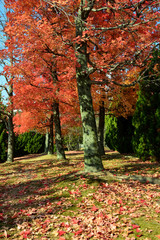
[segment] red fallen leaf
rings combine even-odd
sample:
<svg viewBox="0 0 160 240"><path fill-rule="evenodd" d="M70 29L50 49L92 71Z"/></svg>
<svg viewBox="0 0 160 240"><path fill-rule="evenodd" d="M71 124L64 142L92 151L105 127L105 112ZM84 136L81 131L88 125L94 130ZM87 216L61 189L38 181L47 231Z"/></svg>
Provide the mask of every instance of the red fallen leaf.
<svg viewBox="0 0 160 240"><path fill-rule="evenodd" d="M119 204L123 204L122 200L119 200Z"/></svg>
<svg viewBox="0 0 160 240"><path fill-rule="evenodd" d="M160 235L156 235L157 238L160 239Z"/></svg>
<svg viewBox="0 0 160 240"><path fill-rule="evenodd" d="M87 236L87 240L88 239L94 236L94 235L95 234L91 233Z"/></svg>
<svg viewBox="0 0 160 240"><path fill-rule="evenodd" d="M102 187L107 188L108 186L108 184L106 183L100 183L100 184Z"/></svg>
<svg viewBox="0 0 160 240"><path fill-rule="evenodd" d="M136 229L140 227L141 226L139 226L135 224L132 225L133 229Z"/></svg>
<svg viewBox="0 0 160 240"><path fill-rule="evenodd" d="M73 234L76 236L81 234L83 230L81 228L76 232Z"/></svg>
<svg viewBox="0 0 160 240"><path fill-rule="evenodd" d="M79 221L77 219L73 218L72 220L73 224L78 224Z"/></svg>
<svg viewBox="0 0 160 240"><path fill-rule="evenodd" d="M108 201L109 206L110 204L111 206L113 202L110 198Z"/></svg>
<svg viewBox="0 0 160 240"><path fill-rule="evenodd" d="M65 234L66 232L62 230L60 230L59 232L58 230L58 235L61 236Z"/></svg>
<svg viewBox="0 0 160 240"><path fill-rule="evenodd" d="M141 237L143 235L141 234L139 235L137 235L137 237Z"/></svg>
<svg viewBox="0 0 160 240"><path fill-rule="evenodd" d="M60 201L56 203L58 204L56 205L61 205L62 203L62 201Z"/></svg>
<svg viewBox="0 0 160 240"><path fill-rule="evenodd" d="M120 207L120 212L121 212L125 209L123 207Z"/></svg>
<svg viewBox="0 0 160 240"><path fill-rule="evenodd" d="M47 219L43 222L45 223L49 223L52 222L48 219Z"/></svg>
<svg viewBox="0 0 160 240"><path fill-rule="evenodd" d="M64 222L63 221L60 225L61 227L65 227L66 226Z"/></svg>
<svg viewBox="0 0 160 240"><path fill-rule="evenodd" d="M66 240L64 237L60 237L58 240Z"/></svg>
<svg viewBox="0 0 160 240"><path fill-rule="evenodd" d="M6 230L4 232L4 237L7 238L11 236L11 235L8 234Z"/></svg>
<svg viewBox="0 0 160 240"><path fill-rule="evenodd" d="M85 180L85 178L82 174L80 178L83 180Z"/></svg>
<svg viewBox="0 0 160 240"><path fill-rule="evenodd" d="M25 230L21 232L20 231L20 235L24 237L23 238L27 239L28 235L32 232L29 230Z"/></svg>
<svg viewBox="0 0 160 240"><path fill-rule="evenodd" d="M4 220L3 213L0 213L0 220L4 221L2 220Z"/></svg>
<svg viewBox="0 0 160 240"><path fill-rule="evenodd" d="M17 213L13 213L15 214L11 217L13 218L17 218L19 214Z"/></svg>
<svg viewBox="0 0 160 240"><path fill-rule="evenodd" d="M94 205L91 210L91 211L95 211L93 212L100 210Z"/></svg>
<svg viewBox="0 0 160 240"><path fill-rule="evenodd" d="M136 228L136 232L140 232L141 230L138 228Z"/></svg>
<svg viewBox="0 0 160 240"><path fill-rule="evenodd" d="M160 210L156 209L155 211L156 213L160 213Z"/></svg>
<svg viewBox="0 0 160 240"><path fill-rule="evenodd" d="M46 212L48 213L52 213L53 211L54 210L50 209Z"/></svg>
<svg viewBox="0 0 160 240"><path fill-rule="evenodd" d="M28 203L31 203L35 200L30 199L28 199Z"/></svg>

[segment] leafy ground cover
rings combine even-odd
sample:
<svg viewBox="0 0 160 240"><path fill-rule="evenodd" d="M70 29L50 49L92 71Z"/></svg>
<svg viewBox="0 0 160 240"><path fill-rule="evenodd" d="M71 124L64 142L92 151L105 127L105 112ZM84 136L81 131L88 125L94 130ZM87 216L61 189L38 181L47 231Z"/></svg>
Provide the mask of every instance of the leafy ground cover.
<svg viewBox="0 0 160 240"><path fill-rule="evenodd" d="M16 159L14 163L10 164L1 164L0 173L0 239L48 239L55 240L82 239L86 240L88 239L99 240L118 239L132 240L136 239L153 240L160 240L160 185L147 182L143 183L136 181L123 179L120 181L116 181L111 178L102 178L97 175L87 174L83 173L83 152L67 152L68 163L57 161L55 156L48 156L44 155L32 156ZM105 169L104 174L110 171L114 176L121 175L126 176L131 175L135 175L145 176L158 179L160 176L160 164L152 162L141 162L137 157L121 155L119 153L108 151L103 158Z"/></svg>

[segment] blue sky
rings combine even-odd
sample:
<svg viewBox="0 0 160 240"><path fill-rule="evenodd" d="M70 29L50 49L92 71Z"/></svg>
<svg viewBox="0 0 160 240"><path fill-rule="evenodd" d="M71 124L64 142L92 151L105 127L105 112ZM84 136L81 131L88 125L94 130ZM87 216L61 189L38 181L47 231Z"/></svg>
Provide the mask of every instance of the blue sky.
<svg viewBox="0 0 160 240"><path fill-rule="evenodd" d="M5 15L5 11L4 4L3 0L0 0L0 21L3 21ZM4 47L4 39L1 25L0 28L0 49L3 49ZM0 84L4 84L5 83L5 79L4 77L0 75ZM0 63L0 73L3 69L3 68ZM6 95L4 91L3 90L2 94L5 98L6 96Z"/></svg>

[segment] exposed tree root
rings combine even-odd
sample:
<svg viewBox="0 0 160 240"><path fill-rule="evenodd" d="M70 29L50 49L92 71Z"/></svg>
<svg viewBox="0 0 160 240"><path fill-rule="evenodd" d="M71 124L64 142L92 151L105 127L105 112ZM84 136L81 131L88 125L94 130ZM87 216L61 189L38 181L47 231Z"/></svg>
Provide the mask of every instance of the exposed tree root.
<svg viewBox="0 0 160 240"><path fill-rule="evenodd" d="M105 172L98 172L88 173L82 172L78 172L80 175L80 173L84 175L85 177L99 181L119 181L121 182L123 180L133 180L138 181L144 183L159 184L160 186L160 179L151 177L144 176L138 175L130 175L128 176L124 175L120 175L116 176L111 173L107 171L108 172L103 171Z"/></svg>

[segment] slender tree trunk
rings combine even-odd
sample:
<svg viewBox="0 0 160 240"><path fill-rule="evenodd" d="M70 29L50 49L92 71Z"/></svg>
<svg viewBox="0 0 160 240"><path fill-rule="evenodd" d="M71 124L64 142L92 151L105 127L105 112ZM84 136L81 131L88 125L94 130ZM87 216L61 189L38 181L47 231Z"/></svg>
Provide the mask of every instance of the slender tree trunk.
<svg viewBox="0 0 160 240"><path fill-rule="evenodd" d="M46 154L48 154L49 148L49 133L47 129L45 136L45 150L44 150Z"/></svg>
<svg viewBox="0 0 160 240"><path fill-rule="evenodd" d="M60 103L56 102L53 104L54 112L54 116L55 132L55 139L56 145L57 159L61 159L62 160L66 159L64 150L63 145L61 130L60 118L59 109L59 104Z"/></svg>
<svg viewBox="0 0 160 240"><path fill-rule="evenodd" d="M104 155L105 155L104 146L104 130L105 114L104 101L102 101L100 102L99 111L99 121L98 132L99 148L101 156Z"/></svg>
<svg viewBox="0 0 160 240"><path fill-rule="evenodd" d="M11 110L10 111L8 115L8 120L7 124L8 128L8 141L7 158L7 162L13 162L14 154L14 133L13 116L13 103L12 99L13 95L13 82L9 85L8 93L9 101ZM13 59L11 59L11 63L13 63ZM12 81L13 81L13 77L12 76Z"/></svg>
<svg viewBox="0 0 160 240"><path fill-rule="evenodd" d="M52 113L50 120L50 127L49 138L49 142L48 140L49 144L48 149L48 154L53 154L54 152L54 144L53 137L54 139L53 128L53 115Z"/></svg>
<svg viewBox="0 0 160 240"><path fill-rule="evenodd" d="M103 166L101 158L99 151L97 131L94 112L93 108L91 92L91 88L90 79L88 75L87 58L87 47L85 42L80 43L82 44L76 44L76 54L78 63L76 69L76 74L78 91L80 107L80 111L81 115L83 130L83 138L85 169L86 172L92 172L99 171L103 169ZM81 0L81 7L79 8L78 15L76 19L76 37L80 36L81 37L83 33L84 30L85 32L85 27L84 23L87 17L83 9L85 2Z"/></svg>
<svg viewBox="0 0 160 240"><path fill-rule="evenodd" d="M8 125L7 123L8 127L8 143L7 158L7 162L13 162L14 146L14 136L13 121L13 115L11 112L11 114L8 118Z"/></svg>

